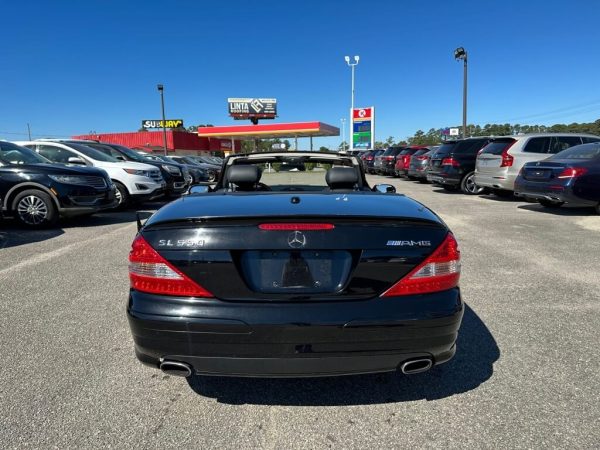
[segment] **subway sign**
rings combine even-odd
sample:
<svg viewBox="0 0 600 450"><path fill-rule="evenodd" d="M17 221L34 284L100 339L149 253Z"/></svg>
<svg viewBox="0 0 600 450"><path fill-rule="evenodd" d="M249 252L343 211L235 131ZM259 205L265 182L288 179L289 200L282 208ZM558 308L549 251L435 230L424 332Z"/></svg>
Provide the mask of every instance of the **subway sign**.
<svg viewBox="0 0 600 450"><path fill-rule="evenodd" d="M142 128L147 129L159 128L163 128L163 120L142 120ZM168 119L170 120L165 120L165 124L164 128L176 128L183 127L183 119Z"/></svg>
<svg viewBox="0 0 600 450"><path fill-rule="evenodd" d="M351 111L352 123L352 136L351 149L374 149L374 107L369 107L367 108L356 108Z"/></svg>

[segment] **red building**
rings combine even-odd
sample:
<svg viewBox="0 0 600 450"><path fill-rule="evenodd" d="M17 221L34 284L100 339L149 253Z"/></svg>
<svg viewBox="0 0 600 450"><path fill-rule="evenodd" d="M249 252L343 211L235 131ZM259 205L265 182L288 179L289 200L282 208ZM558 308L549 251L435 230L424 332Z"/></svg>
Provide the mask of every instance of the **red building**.
<svg viewBox="0 0 600 450"><path fill-rule="evenodd" d="M181 131L167 130L167 147L168 151L181 155L207 155L217 153L232 152L232 144L235 145L235 151L240 151L242 142L229 139L222 139L214 137L201 137L194 133ZM162 131L148 131L136 132L92 134L73 136L74 139L87 139L98 140L104 142L123 145L130 148L161 152L163 151L163 132Z"/></svg>

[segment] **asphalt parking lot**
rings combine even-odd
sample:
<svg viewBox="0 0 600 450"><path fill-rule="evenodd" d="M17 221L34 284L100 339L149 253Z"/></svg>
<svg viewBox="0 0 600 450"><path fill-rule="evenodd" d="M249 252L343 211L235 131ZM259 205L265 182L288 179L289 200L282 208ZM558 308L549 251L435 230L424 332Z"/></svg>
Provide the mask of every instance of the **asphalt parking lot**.
<svg viewBox="0 0 600 450"><path fill-rule="evenodd" d="M547 210L536 204L485 196L465 196L413 182L369 175L369 183L390 182L439 213L458 237L463 257L462 293L467 305L455 359L420 376L378 375L335 378L270 380L197 377L190 380L167 376L136 362L124 310L128 289L127 254L136 230L133 212L115 212L63 223L62 228L32 232L0 223L0 347L3 360L0 382L0 441L3 447L61 447L313 448L438 447L515 448L551 447L592 448L600 445L600 218L585 208Z"/></svg>

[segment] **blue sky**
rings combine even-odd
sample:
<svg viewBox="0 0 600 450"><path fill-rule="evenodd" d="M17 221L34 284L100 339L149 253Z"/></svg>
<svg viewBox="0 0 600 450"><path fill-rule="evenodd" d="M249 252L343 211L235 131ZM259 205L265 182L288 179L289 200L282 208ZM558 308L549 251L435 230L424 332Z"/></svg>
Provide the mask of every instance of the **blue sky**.
<svg viewBox="0 0 600 450"><path fill-rule="evenodd" d="M377 139L404 138L418 130L455 125L461 123L462 67L453 58L453 49L463 45L469 53L469 123L551 123L592 121L600 118L599 2L593 0L561 2L407 1L207 1L23 1L2 3L0 29L0 139L23 139L28 121L35 135L69 136L90 131L111 132L136 130L143 119L159 118L161 105L155 84L164 83L168 118L184 118L186 125L205 123L223 125L235 123L227 115L226 97L277 97L280 122L316 120L339 126L350 105L350 72L343 55L361 55L356 74L356 106L377 106ZM317 145L338 147L339 137L316 140Z"/></svg>

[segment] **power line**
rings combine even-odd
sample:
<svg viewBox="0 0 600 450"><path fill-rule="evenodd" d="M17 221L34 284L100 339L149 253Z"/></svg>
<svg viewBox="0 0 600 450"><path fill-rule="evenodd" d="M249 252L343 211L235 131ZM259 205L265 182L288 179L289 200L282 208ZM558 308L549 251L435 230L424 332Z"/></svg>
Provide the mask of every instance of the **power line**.
<svg viewBox="0 0 600 450"><path fill-rule="evenodd" d="M548 116L552 116L559 117L568 111L570 111L571 115L586 112L590 112L597 109L600 109L600 98L599 100L595 100L581 104L564 107L540 113L533 114L501 120L492 121L487 123L507 123L519 121L526 119L538 118L542 118ZM580 109L585 108L584 110L580 111L573 111ZM594 106L592 109L587 109L592 106Z"/></svg>
<svg viewBox="0 0 600 450"><path fill-rule="evenodd" d="M51 137L58 138L67 138L71 136L66 135L62 135L44 134L46 133L40 134L33 134L32 132L31 136L34 137L46 137L53 138ZM23 136L28 136L30 135L26 132L16 132L4 131L0 131L0 134L8 135Z"/></svg>

